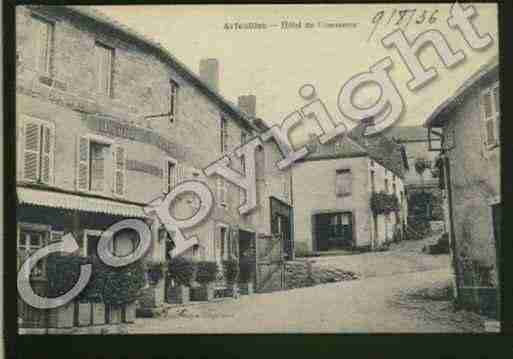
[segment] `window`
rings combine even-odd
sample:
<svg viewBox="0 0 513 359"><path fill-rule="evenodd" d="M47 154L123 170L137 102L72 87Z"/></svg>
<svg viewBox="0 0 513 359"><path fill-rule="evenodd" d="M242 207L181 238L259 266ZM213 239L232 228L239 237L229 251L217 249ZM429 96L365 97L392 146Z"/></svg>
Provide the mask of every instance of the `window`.
<svg viewBox="0 0 513 359"><path fill-rule="evenodd" d="M375 190L375 173L374 171L370 171L371 179L371 190L374 194Z"/></svg>
<svg viewBox="0 0 513 359"><path fill-rule="evenodd" d="M222 117L220 121L220 141L221 153L224 153L228 151L228 142L227 121L226 119Z"/></svg>
<svg viewBox="0 0 513 359"><path fill-rule="evenodd" d="M22 167L23 173L23 179L28 181L39 182L46 184L53 184L54 157L54 124L27 116L24 116L21 121L22 125L21 131L22 143L22 157L23 163Z"/></svg>
<svg viewBox="0 0 513 359"><path fill-rule="evenodd" d="M393 187L393 194L395 195L397 192L396 184L394 181L392 185Z"/></svg>
<svg viewBox="0 0 513 359"><path fill-rule="evenodd" d="M389 193L389 184L388 179L385 179L384 182L385 192L388 193Z"/></svg>
<svg viewBox="0 0 513 359"><path fill-rule="evenodd" d="M352 180L351 171L348 169L340 169L336 171L336 195L339 196L343 196L350 195L351 193Z"/></svg>
<svg viewBox="0 0 513 359"><path fill-rule="evenodd" d="M112 83L113 67L114 49L103 44L97 42L96 46L98 85L99 92L108 96L112 96Z"/></svg>
<svg viewBox="0 0 513 359"><path fill-rule="evenodd" d="M485 90L481 94L481 101L482 117L484 125L485 141L485 146L489 149L499 144L500 140L499 136L500 124L499 83L497 83Z"/></svg>
<svg viewBox="0 0 513 359"><path fill-rule="evenodd" d="M110 157L110 145L105 144L101 143L91 142L90 145L90 175L89 190L95 192L104 192L106 185L106 173L108 164Z"/></svg>
<svg viewBox="0 0 513 359"><path fill-rule="evenodd" d="M175 120L176 114L177 95L179 86L178 85L174 80L170 80L170 112L169 110L170 116L170 121L172 122Z"/></svg>
<svg viewBox="0 0 513 359"><path fill-rule="evenodd" d="M370 167L374 167L374 161L372 160L370 160Z"/></svg>
<svg viewBox="0 0 513 359"><path fill-rule="evenodd" d="M227 190L228 192L227 184L225 179L221 177L217 177L217 192L218 196L217 197L218 201L218 205L221 206L226 207L227 205Z"/></svg>
<svg viewBox="0 0 513 359"><path fill-rule="evenodd" d="M34 40L35 40L34 49L36 56L36 67L38 71L50 76L52 71L53 61L54 26L52 22L48 21L36 16L32 16Z"/></svg>
<svg viewBox="0 0 513 359"><path fill-rule="evenodd" d="M25 228L21 228L18 239L17 247L19 263L20 266L37 250L43 247L45 243L45 239L48 235L48 231L42 231L29 229ZM31 275L36 276L42 276L44 269L44 260L39 260L33 269Z"/></svg>
<svg viewBox="0 0 513 359"><path fill-rule="evenodd" d="M81 191L88 191L108 194L110 190L115 196L124 196L126 189L126 155L123 146L113 144L109 139L98 138L95 136L83 136L78 138L77 161L77 189Z"/></svg>
<svg viewBox="0 0 513 359"><path fill-rule="evenodd" d="M247 141L248 136L247 132L243 131L241 131L241 145L245 144Z"/></svg>
<svg viewBox="0 0 513 359"><path fill-rule="evenodd" d="M163 193L169 193L178 183L178 173L177 168L178 166L176 161L172 159L167 158L164 160L163 171Z"/></svg>

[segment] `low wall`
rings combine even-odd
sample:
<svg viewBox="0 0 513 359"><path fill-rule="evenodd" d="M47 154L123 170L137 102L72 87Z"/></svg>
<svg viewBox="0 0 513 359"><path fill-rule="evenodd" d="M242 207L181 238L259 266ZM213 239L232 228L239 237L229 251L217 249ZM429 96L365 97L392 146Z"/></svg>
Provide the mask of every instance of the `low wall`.
<svg viewBox="0 0 513 359"><path fill-rule="evenodd" d="M336 267L328 266L317 266L314 260L296 260L294 261L289 261L285 263L285 289L291 289L312 286L325 283L330 283L358 279L358 276L354 272L346 271Z"/></svg>

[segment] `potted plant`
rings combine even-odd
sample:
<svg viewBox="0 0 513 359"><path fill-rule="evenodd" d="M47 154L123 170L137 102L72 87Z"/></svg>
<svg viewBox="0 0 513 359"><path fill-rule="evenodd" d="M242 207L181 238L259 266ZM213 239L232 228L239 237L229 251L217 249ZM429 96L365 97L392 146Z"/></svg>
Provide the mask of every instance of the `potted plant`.
<svg viewBox="0 0 513 359"><path fill-rule="evenodd" d="M240 260L239 266L240 270L239 277L239 286L240 294L245 294L249 295L253 294L254 290L253 286L255 270L255 266L253 261L244 258Z"/></svg>
<svg viewBox="0 0 513 359"><path fill-rule="evenodd" d="M46 272L48 283L48 296L52 298L61 296L68 292L75 284L79 278L81 265L87 264L87 259L74 255L63 255L59 253L53 253L48 256L46 264ZM61 306L48 310L48 327L59 328L70 328L74 326L75 310L75 305L73 300Z"/></svg>
<svg viewBox="0 0 513 359"><path fill-rule="evenodd" d="M103 297L106 304L106 321L110 324L115 324L119 323L123 320L132 320L135 316L135 301L141 296L142 290L146 283L145 273L145 269L140 260L124 267L118 268L110 268L106 277L103 292Z"/></svg>
<svg viewBox="0 0 513 359"><path fill-rule="evenodd" d="M197 262L196 280L199 284L199 287L197 287L192 290L192 294L193 300L204 301L211 301L214 297L214 289L212 285L217 276L218 270L218 266L216 262L206 261Z"/></svg>
<svg viewBox="0 0 513 359"><path fill-rule="evenodd" d="M167 301L170 303L187 304L190 300L190 288L194 278L195 270L195 266L193 261L189 259L181 257L177 257L169 261L167 277L168 286L167 291Z"/></svg>
<svg viewBox="0 0 513 359"><path fill-rule="evenodd" d="M239 269L239 265L238 260L233 259L223 261L223 266L224 276L226 280L227 286L228 286L226 295L231 297L238 298L238 279L240 270Z"/></svg>

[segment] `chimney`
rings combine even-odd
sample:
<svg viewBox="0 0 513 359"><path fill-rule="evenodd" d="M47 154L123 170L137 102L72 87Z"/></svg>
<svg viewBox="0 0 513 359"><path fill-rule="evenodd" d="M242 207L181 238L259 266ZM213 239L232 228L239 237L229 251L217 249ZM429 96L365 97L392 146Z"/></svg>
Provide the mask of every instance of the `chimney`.
<svg viewBox="0 0 513 359"><path fill-rule="evenodd" d="M199 75L202 81L203 81L213 89L213 90L218 91L219 75L219 65L218 60L213 58L207 59L201 59L199 66Z"/></svg>
<svg viewBox="0 0 513 359"><path fill-rule="evenodd" d="M256 117L256 96L254 95L242 95L238 97L238 106L241 111L250 117Z"/></svg>

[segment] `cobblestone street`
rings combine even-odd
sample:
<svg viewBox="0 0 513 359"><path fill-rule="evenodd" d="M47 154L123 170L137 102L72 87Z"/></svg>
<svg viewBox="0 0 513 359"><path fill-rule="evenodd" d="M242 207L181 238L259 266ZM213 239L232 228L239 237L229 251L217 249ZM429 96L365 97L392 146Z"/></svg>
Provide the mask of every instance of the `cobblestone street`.
<svg viewBox="0 0 513 359"><path fill-rule="evenodd" d="M432 256L422 253L420 248L430 240L407 242L396 246L387 252L334 257L316 258L317 264L321 262L340 263L340 267L360 272L363 278L359 280L325 284L313 287L242 297L238 300L228 299L217 302L170 308L166 317L151 319L138 318L135 324L129 326L129 333L281 333L324 332L337 333L360 332L455 332L484 331L479 316L471 313L453 310L448 293L451 281L448 255Z"/></svg>

